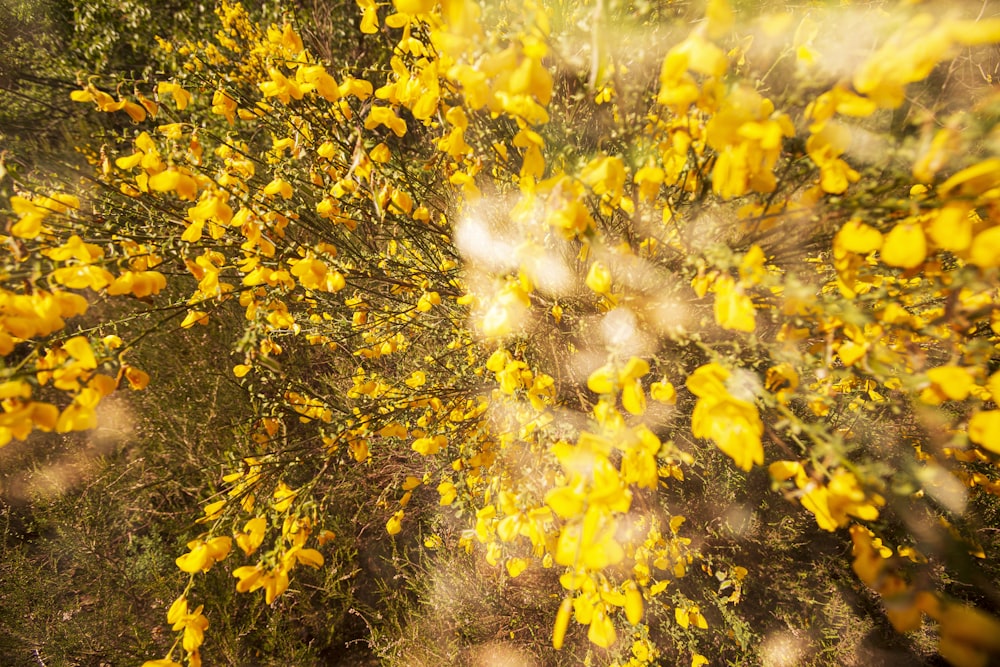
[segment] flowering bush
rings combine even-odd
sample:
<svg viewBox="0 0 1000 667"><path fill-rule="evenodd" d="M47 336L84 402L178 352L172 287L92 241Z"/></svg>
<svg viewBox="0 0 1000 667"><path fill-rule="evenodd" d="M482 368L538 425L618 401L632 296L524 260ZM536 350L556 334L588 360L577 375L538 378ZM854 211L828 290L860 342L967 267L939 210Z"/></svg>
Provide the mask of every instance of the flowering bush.
<svg viewBox="0 0 1000 667"><path fill-rule="evenodd" d="M196 327L227 311L243 314L230 370L254 411L219 491L206 497L201 534L176 561L190 582L166 615L178 639L158 665L201 663L200 648L211 635L211 606L190 607L202 574L225 562L240 592L262 591L265 605L284 595L302 566L322 569L335 515L331 486L380 471L395 481L376 491L388 535L424 534L427 549L471 551L512 578L551 570L551 615L544 630L555 650L580 633L607 663L642 665L670 655L707 665L709 617L733 626L753 564L710 538L730 506L691 502L692 476L725 469L725 485L755 489L746 506L786 501L851 548L856 576L884 600L888 620L902 633L936 620L941 655L955 665L982 665L1000 653L1000 621L944 592L942 568L959 581L985 557L976 507L994 507L1000 450L997 283L1000 266L1000 163L995 90L1000 16L934 15L911 3L789 12L775 6L752 14L721 0L706 6L358 0L355 57L326 63L306 48L294 21L262 25L237 4L218 5L219 31L198 42L159 41L165 71L154 80L84 81L70 97L92 111L126 115L135 129L84 146L94 172L54 193L20 189L10 200L0 346L5 359L0 440L94 428L97 404L118 387L145 388L155 370L132 367L111 320L78 326L97 294L130 299L160 326Z"/></svg>

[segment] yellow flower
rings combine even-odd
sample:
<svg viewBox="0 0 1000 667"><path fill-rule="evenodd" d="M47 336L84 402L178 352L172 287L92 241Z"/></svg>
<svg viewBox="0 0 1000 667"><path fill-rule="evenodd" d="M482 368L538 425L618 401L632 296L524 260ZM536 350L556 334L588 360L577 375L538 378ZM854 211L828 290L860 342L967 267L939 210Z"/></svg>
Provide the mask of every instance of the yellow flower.
<svg viewBox="0 0 1000 667"><path fill-rule="evenodd" d="M75 259L83 263L89 263L104 256L104 250L95 244L85 243L78 235L73 234L62 246L48 250L43 250L42 253L52 259L59 262Z"/></svg>
<svg viewBox="0 0 1000 667"><path fill-rule="evenodd" d="M672 384L664 379L663 381L653 382L650 387L650 396L657 401L669 405L675 405L677 398L676 390Z"/></svg>
<svg viewBox="0 0 1000 667"><path fill-rule="evenodd" d="M666 172L661 168L654 165L648 165L639 169L633 177L634 183L638 186L640 199L646 201L652 201L654 200L666 178Z"/></svg>
<svg viewBox="0 0 1000 667"><path fill-rule="evenodd" d="M925 599L918 602L920 609L939 622L941 638L939 644L939 653L954 665L990 665L991 657L1000 653L1000 620L993 616L971 606L943 600L936 596L930 600Z"/></svg>
<svg viewBox="0 0 1000 667"><path fill-rule="evenodd" d="M982 231L975 236L971 243L970 258L971 262L983 268L993 268L1000 267L1000 227L995 226Z"/></svg>
<svg viewBox="0 0 1000 667"><path fill-rule="evenodd" d="M882 234L874 228L855 218L848 221L838 232L834 240L834 249L861 254L866 254L881 249L883 241Z"/></svg>
<svg viewBox="0 0 1000 667"><path fill-rule="evenodd" d="M222 510L226 504L226 500L223 499L207 504L204 509L204 516L198 519L196 523L204 523L218 519L221 515Z"/></svg>
<svg viewBox="0 0 1000 667"><path fill-rule="evenodd" d="M288 182L280 178L275 178L263 188L263 194L270 196L279 195L286 200L292 197L293 193L293 188Z"/></svg>
<svg viewBox="0 0 1000 667"><path fill-rule="evenodd" d="M440 496L439 504L443 506L447 506L452 504L457 496L457 488L451 481L444 481L438 485L437 490Z"/></svg>
<svg viewBox="0 0 1000 667"><path fill-rule="evenodd" d="M641 622L643 615L643 597L637 586L634 582L629 582L625 589L625 601L624 605L627 620L633 625L637 625Z"/></svg>
<svg viewBox="0 0 1000 667"><path fill-rule="evenodd" d="M926 238L920 225L913 223L899 223L885 237L881 253L881 258L884 263L893 266L907 269L916 267L923 263L927 254Z"/></svg>
<svg viewBox="0 0 1000 667"><path fill-rule="evenodd" d="M170 169L156 173L148 178L147 185L149 190L161 192L175 192L182 200L194 200L197 195L198 185L196 180L187 173L176 169Z"/></svg>
<svg viewBox="0 0 1000 667"><path fill-rule="evenodd" d="M1000 454L1000 409L974 412L968 423L968 436L971 441L993 453Z"/></svg>
<svg viewBox="0 0 1000 667"><path fill-rule="evenodd" d="M421 387L426 383L426 373L420 370L416 370L403 382L408 386L414 389Z"/></svg>
<svg viewBox="0 0 1000 667"><path fill-rule="evenodd" d="M309 548L304 548L300 545L296 545L287 551L282 558L282 564L284 569L289 570L296 564L302 564L317 569L324 564L324 558L320 552L315 549Z"/></svg>
<svg viewBox="0 0 1000 667"><path fill-rule="evenodd" d="M785 461L783 460L774 462L768 466L768 472L772 479L776 481L784 481L800 475L805 476L803 466L798 461Z"/></svg>
<svg viewBox="0 0 1000 667"><path fill-rule="evenodd" d="M505 566L511 578L515 578L525 571L528 563L526 559L518 557L507 559Z"/></svg>
<svg viewBox="0 0 1000 667"><path fill-rule="evenodd" d="M146 388L151 380L148 373L129 365L125 365L123 368L124 375L130 387L134 390L141 390Z"/></svg>
<svg viewBox="0 0 1000 667"><path fill-rule="evenodd" d="M371 83L363 79L356 79L347 75L337 89L341 96L353 96L360 100L364 100L371 96L373 92L373 87Z"/></svg>
<svg viewBox="0 0 1000 667"><path fill-rule="evenodd" d="M424 456L430 456L439 452L442 448L447 446L447 438L441 435L430 437L424 437L415 439L411 446L412 449Z"/></svg>
<svg viewBox="0 0 1000 667"><path fill-rule="evenodd" d="M823 125L821 129L813 133L806 142L806 148L809 155L815 164L820 167L821 175L820 186L823 191L832 194L841 194L847 189L850 183L857 182L860 178L860 174L839 157L847 150L851 141L850 131L845 126L832 122Z"/></svg>
<svg viewBox="0 0 1000 667"><path fill-rule="evenodd" d="M979 218L966 200L957 202L950 202L935 211L930 212L930 223L927 230L929 236L934 245L941 249L956 252L965 251L972 243L973 225ZM978 256L977 248L972 248L972 262L981 266L990 266L978 260L987 259ZM982 245L978 249L990 248ZM996 245L991 248L996 252Z"/></svg>
<svg viewBox="0 0 1000 667"><path fill-rule="evenodd" d="M279 596L286 591L289 585L289 580L287 570L280 566L263 576L262 581L265 592L265 602L269 605Z"/></svg>
<svg viewBox="0 0 1000 667"><path fill-rule="evenodd" d="M387 522L386 527L387 533L390 535L397 535L401 530L401 522L404 516L404 510L400 510L393 514Z"/></svg>
<svg viewBox="0 0 1000 667"><path fill-rule="evenodd" d="M843 85L839 84L832 89L822 94L807 106L806 116L814 121L809 128L811 132L818 132L836 114L858 117L867 117L874 113L878 108L872 100L859 96L848 90Z"/></svg>
<svg viewBox="0 0 1000 667"><path fill-rule="evenodd" d="M191 101L191 94L182 88L179 84L168 82L160 82L157 86L157 94L161 96L168 94L172 97L178 111L183 111Z"/></svg>
<svg viewBox="0 0 1000 667"><path fill-rule="evenodd" d="M942 198L957 198L974 197L994 188L1000 173L1000 158L995 157L986 159L956 173L938 186L937 191Z"/></svg>
<svg viewBox="0 0 1000 667"><path fill-rule="evenodd" d="M873 521L878 518L879 512L876 506L884 504L884 499L878 494L866 494L861 488L855 475L847 470L838 470L832 475L828 485L829 497L828 502L833 518L841 525L845 525L847 521L847 514L866 521Z"/></svg>
<svg viewBox="0 0 1000 667"><path fill-rule="evenodd" d="M553 631L553 637L552 639L553 647L557 650L561 649L564 642L565 635L570 618L573 606L573 602L571 598L565 597L561 603L557 613Z"/></svg>
<svg viewBox="0 0 1000 667"><path fill-rule="evenodd" d="M624 550L616 540L617 522L611 515L594 506L585 513L582 521L573 522L563 527L556 548L555 561L561 565L596 570L600 570L610 565L618 564L624 557Z"/></svg>
<svg viewBox="0 0 1000 667"><path fill-rule="evenodd" d="M90 381L89 386L81 390L70 404L59 415L55 425L56 432L61 433L93 429L98 424L95 409L107 392L92 383L99 378L105 378L112 390L115 385L114 379L107 376L97 375ZM42 414L36 414L32 417L37 423ZM32 403L35 408L39 408L44 404ZM49 417L49 410L45 409L45 416Z"/></svg>
<svg viewBox="0 0 1000 667"><path fill-rule="evenodd" d="M231 538L223 536L210 539L206 542L199 539L189 542L187 546L190 551L174 560L181 571L191 573L206 572L217 562L227 557L231 547Z"/></svg>
<svg viewBox="0 0 1000 667"><path fill-rule="evenodd" d="M961 401L966 399L975 385L975 381L967 368L959 366L948 365L929 369L926 374L932 385L923 390L920 395L921 401L934 405L938 405L947 400Z"/></svg>
<svg viewBox="0 0 1000 667"><path fill-rule="evenodd" d="M365 122L365 128L369 130L374 129L380 125L384 125L394 132L397 136L401 137L405 135L407 130L405 122L397 116L395 112L392 108L384 106L373 106L370 111Z"/></svg>
<svg viewBox="0 0 1000 667"><path fill-rule="evenodd" d="M235 537L237 544L248 557L257 550L263 541L267 522L265 516L258 516L248 521L244 527L244 532L237 533Z"/></svg>
<svg viewBox="0 0 1000 667"><path fill-rule="evenodd" d="M275 598L279 596L288 588L289 582L287 571L282 564L270 571L265 571L260 564L252 566L242 566L234 571L233 576L239 579L236 586L237 592L252 592L263 588L265 592L265 600L267 604L271 604Z"/></svg>
<svg viewBox="0 0 1000 667"><path fill-rule="evenodd" d="M340 96L339 87L334 78L328 74L322 65L300 66L296 73L296 80L303 82L302 89L305 92L315 91L321 95L327 102L334 102L338 100Z"/></svg>
<svg viewBox="0 0 1000 667"><path fill-rule="evenodd" d="M417 305L417 310L421 312L427 312L431 310L434 305L439 305L441 302L439 292L433 291L423 293L419 299Z"/></svg>
<svg viewBox="0 0 1000 667"><path fill-rule="evenodd" d="M158 271L125 271L106 288L109 295L132 294L138 298L142 298L157 294L166 287L166 277Z"/></svg>
<svg viewBox="0 0 1000 667"><path fill-rule="evenodd" d="M63 344L63 349L73 357L78 365L83 368L88 370L97 368L97 362L89 342L85 336L76 336L66 340Z"/></svg>
<svg viewBox="0 0 1000 667"><path fill-rule="evenodd" d="M268 71L270 80L259 83L258 86L265 97L277 97L284 104L288 104L292 98L298 100L303 99L304 93L298 81L288 79L286 76L277 69L272 67Z"/></svg>
<svg viewBox="0 0 1000 667"><path fill-rule="evenodd" d="M208 626L208 619L201 613L204 606L199 606L192 612L188 614L188 603L186 597L182 596L171 605L167 615L167 621L172 624L172 630L184 630L182 643L185 650L189 653L196 651L204 641L204 631Z"/></svg>
<svg viewBox="0 0 1000 667"><path fill-rule="evenodd" d="M274 501L273 506L274 510L278 512L285 512L291 505L298 493L289 487L282 480L278 485L273 494Z"/></svg>
<svg viewBox="0 0 1000 667"><path fill-rule="evenodd" d="M728 370L714 362L698 368L688 379L686 385L691 392L699 397L692 415L692 432L694 436L713 440L719 448L733 459L737 466L748 472L753 464L763 464L763 448L761 442L764 427L754 404L733 397L728 391L725 384L730 375Z"/></svg>
<svg viewBox="0 0 1000 667"><path fill-rule="evenodd" d="M751 298L744 292L742 286L738 285L731 276L724 275L717 278L713 286L715 293L714 312L716 323L725 329L752 332L756 328L755 311Z"/></svg>
<svg viewBox="0 0 1000 667"><path fill-rule="evenodd" d="M692 624L701 629L707 629L708 625L698 606L690 606L685 608L675 607L675 619L680 626L686 629Z"/></svg>
<svg viewBox="0 0 1000 667"><path fill-rule="evenodd" d="M879 517L878 507L884 504L884 499L877 493L866 494L861 488L854 474L842 469L835 471L832 475L828 484L824 486L808 475L801 463L793 461L776 461L769 466L769 472L773 480L779 482L794 478L795 484L800 490L800 503L814 515L820 528L831 532L847 524L849 515L871 522Z"/></svg>
<svg viewBox="0 0 1000 667"><path fill-rule="evenodd" d="M785 402L787 401L789 393L793 393L799 385L799 377L793 366L788 363L782 363L767 369L765 380L765 387L768 391L773 392L780 401Z"/></svg>
<svg viewBox="0 0 1000 667"><path fill-rule="evenodd" d="M583 182L590 186L596 195L600 196L607 195L613 206L618 204L622 196L626 176L624 164L619 157L602 156L594 159L584 167L580 177Z"/></svg>
<svg viewBox="0 0 1000 667"><path fill-rule="evenodd" d="M646 405L646 398L639 379L632 379L625 382L622 389L622 406L631 414L639 416L645 413Z"/></svg>
<svg viewBox="0 0 1000 667"><path fill-rule="evenodd" d="M15 195L9 199L13 211L19 216L19 220L12 227L10 232L13 236L26 239L36 238L42 231L42 223L49 212L42 208L35 205L31 200Z"/></svg>
<svg viewBox="0 0 1000 667"><path fill-rule="evenodd" d="M374 0L356 0L357 4L362 11L362 19L360 25L360 31L364 34L375 34L379 30L378 25L377 8Z"/></svg>
<svg viewBox="0 0 1000 667"><path fill-rule="evenodd" d="M845 366L852 366L866 355L870 345L866 342L860 343L848 340L842 343L837 350L838 355Z"/></svg>
<svg viewBox="0 0 1000 667"><path fill-rule="evenodd" d="M589 268L585 281L586 286L598 294L606 295L610 293L611 289L611 274L606 265L599 261L595 261Z"/></svg>
<svg viewBox="0 0 1000 667"><path fill-rule="evenodd" d="M236 586L237 592L251 592L258 589L262 586L261 580L264 575L264 569L259 565L253 566L243 566L233 571L233 576L239 579Z"/></svg>
<svg viewBox="0 0 1000 667"><path fill-rule="evenodd" d="M587 385L590 390L597 394L609 394L615 391L617 377L614 368L611 364L607 364L592 372L588 377Z"/></svg>
<svg viewBox="0 0 1000 667"><path fill-rule="evenodd" d="M433 0L392 0L398 13L402 14L415 15L428 13L433 10L437 3Z"/></svg>
<svg viewBox="0 0 1000 667"><path fill-rule="evenodd" d="M719 154L712 172L713 191L725 198L743 195L750 189L760 192L773 192L777 185L773 170L780 155L783 136L794 136L794 126L785 114L774 115L774 104L746 86L737 86L723 98L722 107L709 121L706 127L706 142Z"/></svg>
<svg viewBox="0 0 1000 667"><path fill-rule="evenodd" d="M617 634L613 622L605 610L603 604L594 613L591 619L588 631L588 639L594 644L602 648L608 648L614 644L617 639Z"/></svg>

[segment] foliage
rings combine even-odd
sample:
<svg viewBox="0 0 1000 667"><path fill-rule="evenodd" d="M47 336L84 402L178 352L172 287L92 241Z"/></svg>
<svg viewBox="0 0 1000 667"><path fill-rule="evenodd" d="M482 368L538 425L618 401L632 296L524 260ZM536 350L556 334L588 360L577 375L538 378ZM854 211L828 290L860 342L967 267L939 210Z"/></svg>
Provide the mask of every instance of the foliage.
<svg viewBox="0 0 1000 667"><path fill-rule="evenodd" d="M443 644L414 645L426 622L404 620L418 600L442 608L437 587L467 568L496 567L495 590L468 596L444 622L453 637L476 618L521 659L631 665L767 658L758 602L812 588L768 572L768 559L791 534L821 553L832 586L823 614L858 605L903 633L917 632L953 665L984 665L1000 653L991 553L1000 435L997 299L1000 241L997 69L1000 17L880 4L795 12L727 3L476 3L471 0L357 1L357 31L338 32L325 62L306 46L293 16L264 17L223 1L216 10L221 27L192 40L157 40L155 70L87 79L70 98L123 122L76 139L91 168L55 188L14 182L0 310L0 351L5 357L0 441L93 429L99 406L121 386L144 391L159 362L139 357L150 332L228 322L234 359L226 379L240 387L234 442L199 457L227 457L224 473L207 481L197 530L174 562L188 582L164 613L174 636L147 665L198 664L229 598L210 591L221 569L230 570L237 590L272 608L308 597L298 582L347 566L363 544L397 567L413 590L387 585L370 604L352 607L368 626L370 643L385 659L438 661ZM868 592L842 580L849 566Z"/></svg>
<svg viewBox="0 0 1000 667"><path fill-rule="evenodd" d="M16 0L0 5L0 135L8 165L31 164L38 153L51 155L53 147L78 144L78 138L95 132L95 118L81 118L67 101L67 96L87 76L95 74L114 76L124 74L134 79L153 73L164 64L159 59L156 37L183 38L214 31L214 16L210 7L170 1L143 3L130 0ZM101 124L109 129L128 125L128 118L106 117ZM71 156L61 155L63 162Z"/></svg>

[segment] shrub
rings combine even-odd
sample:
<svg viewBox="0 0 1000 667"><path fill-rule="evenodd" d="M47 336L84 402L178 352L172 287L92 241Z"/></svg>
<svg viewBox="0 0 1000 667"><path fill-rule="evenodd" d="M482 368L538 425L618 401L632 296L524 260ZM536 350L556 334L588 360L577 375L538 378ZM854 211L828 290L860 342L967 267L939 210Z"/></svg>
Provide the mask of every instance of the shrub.
<svg viewBox="0 0 1000 667"><path fill-rule="evenodd" d="M443 626L469 662L487 627L520 659L633 665L775 658L783 635L769 635L764 602L810 590L786 568L802 556L785 539L825 555L806 581L836 581L793 622L849 628L845 608L873 617L879 597L893 629L920 632L924 615L936 622L939 654L956 665L982 665L998 653L992 573L986 554L1000 440L996 359L998 242L995 69L1000 17L925 14L908 5L816 10L802 17L775 7L651 5L397 1L356 3L357 29L333 28L339 62L322 62L304 43L293 16L270 22L223 1L217 11L222 28L198 41L159 41L163 71L131 80L90 79L71 98L104 113L126 113L135 130L80 138L94 169L55 194L21 184L13 197L0 349L7 357L3 438L92 429L98 404L119 385L141 390L150 378L130 354L144 336L115 333L116 315L86 329L73 326L98 293L144 303L152 329L197 327L242 312L242 325L229 328L245 411L225 472L206 490L199 532L175 561L189 581L166 614L176 635L156 664L199 663L212 611L207 581L226 563L239 590L281 605L297 576L366 550L395 566L410 590L382 571L385 588L365 620L373 647L386 659L437 661L442 644L415 646L427 621L401 621L419 600L440 611L435 585L454 581L467 551L507 576L458 609L512 609L498 618L457 610ZM819 662L834 640L812 637L809 659ZM538 598L510 606L524 580ZM630 37L624 47L611 44L607 26ZM867 589L846 581L848 565Z"/></svg>

